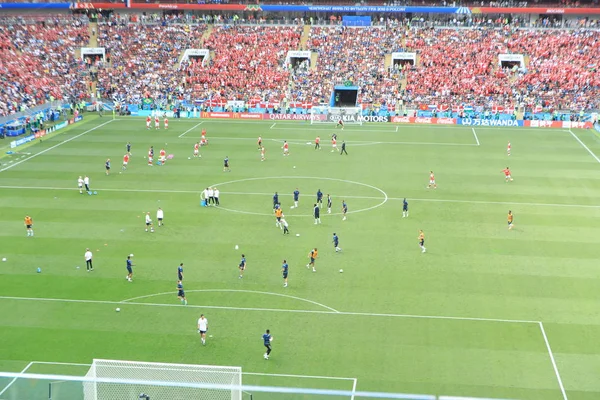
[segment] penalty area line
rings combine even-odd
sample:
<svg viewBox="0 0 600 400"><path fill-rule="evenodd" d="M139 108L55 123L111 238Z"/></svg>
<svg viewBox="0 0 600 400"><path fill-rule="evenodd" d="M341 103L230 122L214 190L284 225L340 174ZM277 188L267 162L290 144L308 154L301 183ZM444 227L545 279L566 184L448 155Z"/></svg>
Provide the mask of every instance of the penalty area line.
<svg viewBox="0 0 600 400"><path fill-rule="evenodd" d="M472 128L472 132L474 136L477 146L480 146L480 143L476 132L474 128Z"/></svg>
<svg viewBox="0 0 600 400"><path fill-rule="evenodd" d="M188 133L204 123L204 121L201 122L195 125L191 128L185 131L185 132L178 136L180 138L187 134Z"/></svg>
<svg viewBox="0 0 600 400"><path fill-rule="evenodd" d="M273 129L276 125L276 123L273 123L270 127L270 129Z"/></svg>
<svg viewBox="0 0 600 400"><path fill-rule="evenodd" d="M577 135L576 135L569 129L568 131L585 150L599 163L600 163L600 158L594 153L592 151L587 145L583 143Z"/></svg>
<svg viewBox="0 0 600 400"><path fill-rule="evenodd" d="M110 120L79 134L50 147L32 155L19 161L17 161L10 165L1 169L0 168L0 172L2 172L12 168L20 164L43 154L60 146L87 134L112 122L116 120Z"/></svg>

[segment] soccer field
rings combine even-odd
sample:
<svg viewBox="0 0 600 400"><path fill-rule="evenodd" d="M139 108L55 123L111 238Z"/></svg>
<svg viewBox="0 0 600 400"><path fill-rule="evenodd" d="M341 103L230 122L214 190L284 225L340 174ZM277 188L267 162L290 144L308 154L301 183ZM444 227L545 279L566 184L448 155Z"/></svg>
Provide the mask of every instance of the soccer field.
<svg viewBox="0 0 600 400"><path fill-rule="evenodd" d="M7 259L0 263L0 370L83 375L94 358L197 364L242 366L244 384L254 385L533 400L590 400L600 398L600 290L600 139L593 131L373 124L335 129L333 125L267 121L171 120L169 130L146 130L143 118L102 119L92 116L64 133L0 159L0 257ZM0 399L47 398L48 387L0 378ZM311 215L318 188L333 198L332 214L321 213L322 224L315 225ZM275 226L271 198L277 190L291 233L288 237ZM200 192L209 185L220 189L220 207L200 207ZM163 166L147 166L146 156L149 146L175 156ZM176 296L177 266L183 262L188 306L181 305ZM165 211L165 225L146 233L143 215L149 211L154 220L159 206ZM312 399L324 397L256 392L255 400ZM264 361L261 335L269 328L274 337L272 358ZM207 344L202 347L195 323L202 312L209 321ZM95 195L79 194L77 176L88 175ZM331 151L331 133L347 143L348 156ZM204 128L210 145L200 149L201 159L190 158ZM127 141L133 145L128 170L119 173ZM317 247L316 274L306 268L308 251ZM289 286L284 288L280 270L283 258L290 264ZM134 253L133 283L126 280L125 259ZM86 272L84 254L87 247L93 251L94 272ZM22 218L33 217L35 237L27 237ZM243 279L238 279L238 264L243 253L248 263ZM266 149L266 161L261 162L256 142L260 134ZM419 229L425 232L427 252L422 254L417 241ZM402 219L402 198L409 200L410 216ZM339 235L342 252L333 251L332 233ZM292 191L300 190L299 208L292 208ZM426 189L432 169L439 188ZM509 165L514 181L506 183L502 170ZM348 203L348 220L342 221L341 200ZM507 230L507 211L514 213L514 229ZM230 158L231 172L223 172L223 157ZM105 176L104 161L112 159L112 172ZM283 141L290 143L290 156L282 156ZM313 149L316 135L322 137L322 150ZM510 157L505 153L508 141L513 145ZM65 398L81 399L70 392Z"/></svg>

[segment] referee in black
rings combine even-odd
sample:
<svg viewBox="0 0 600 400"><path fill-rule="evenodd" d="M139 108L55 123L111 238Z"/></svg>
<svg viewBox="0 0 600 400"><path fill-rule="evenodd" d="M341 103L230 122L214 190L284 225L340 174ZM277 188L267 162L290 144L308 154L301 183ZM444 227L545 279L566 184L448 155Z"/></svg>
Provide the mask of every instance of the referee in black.
<svg viewBox="0 0 600 400"><path fill-rule="evenodd" d="M344 154L344 152L347 156L348 154L346 150L346 145L344 140L342 143L340 155Z"/></svg>

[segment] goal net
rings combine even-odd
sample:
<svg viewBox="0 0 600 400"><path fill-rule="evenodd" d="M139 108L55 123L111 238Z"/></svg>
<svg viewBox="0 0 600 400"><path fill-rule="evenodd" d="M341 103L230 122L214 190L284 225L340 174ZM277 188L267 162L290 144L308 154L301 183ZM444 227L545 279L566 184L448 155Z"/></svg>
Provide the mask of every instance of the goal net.
<svg viewBox="0 0 600 400"><path fill-rule="evenodd" d="M328 123L337 123L341 120L345 124L355 124L362 125L363 121L361 107L336 107L314 106L311 109L311 124ZM322 119L319 115L325 115L325 118Z"/></svg>
<svg viewBox="0 0 600 400"><path fill-rule="evenodd" d="M93 380L84 383L84 400L161 400L165 399L174 400L241 400L242 393L241 389L242 375L241 367L233 367L160 363L95 359L85 377Z"/></svg>

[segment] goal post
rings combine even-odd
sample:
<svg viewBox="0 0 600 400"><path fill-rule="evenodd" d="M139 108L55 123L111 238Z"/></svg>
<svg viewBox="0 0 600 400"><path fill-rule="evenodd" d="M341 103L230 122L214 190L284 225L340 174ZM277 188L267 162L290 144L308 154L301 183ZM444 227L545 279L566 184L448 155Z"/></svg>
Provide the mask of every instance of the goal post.
<svg viewBox="0 0 600 400"><path fill-rule="evenodd" d="M345 124L356 124L361 125L363 124L362 111L362 107L339 107L317 106L313 106L311 109L311 124L328 123L333 123L337 124L340 120ZM320 118L319 115L325 115L325 118Z"/></svg>
<svg viewBox="0 0 600 400"><path fill-rule="evenodd" d="M85 377L92 380L83 383L84 400L130 400L134 399L151 400L167 399L172 400L242 400L242 371L240 367L161 363L130 361L94 359ZM189 387L194 384L199 385L205 385L210 388ZM136 383L126 383L131 381Z"/></svg>

